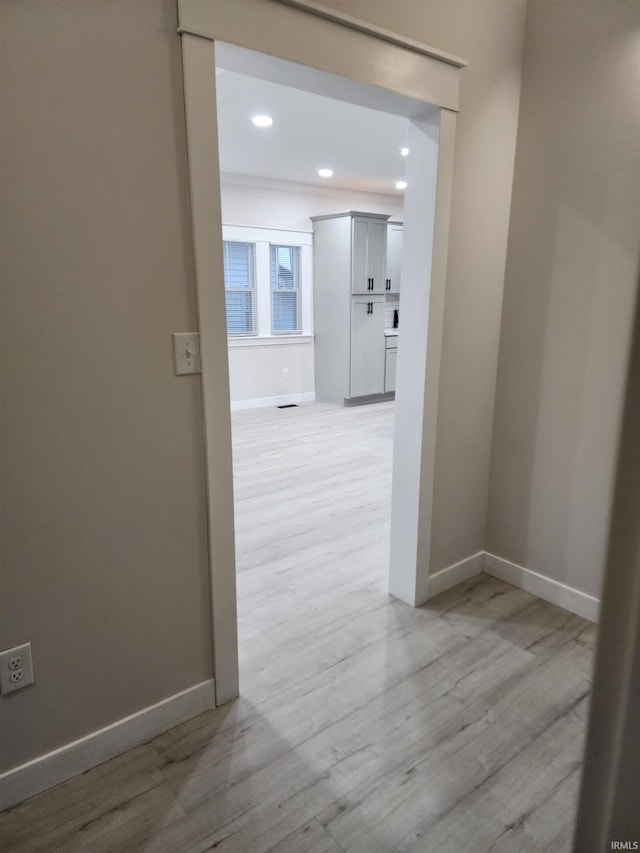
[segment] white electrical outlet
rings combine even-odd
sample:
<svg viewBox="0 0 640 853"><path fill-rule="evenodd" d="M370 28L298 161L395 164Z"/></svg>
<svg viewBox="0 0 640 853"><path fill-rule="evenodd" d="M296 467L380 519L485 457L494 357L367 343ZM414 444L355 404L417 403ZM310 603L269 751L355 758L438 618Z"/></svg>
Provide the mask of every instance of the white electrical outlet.
<svg viewBox="0 0 640 853"><path fill-rule="evenodd" d="M0 652L0 692L5 695L34 683L33 667L30 642L23 645Z"/></svg>
<svg viewBox="0 0 640 853"><path fill-rule="evenodd" d="M283 381L284 380L289 380L290 377L290 373L288 368L284 368L282 374Z"/></svg>

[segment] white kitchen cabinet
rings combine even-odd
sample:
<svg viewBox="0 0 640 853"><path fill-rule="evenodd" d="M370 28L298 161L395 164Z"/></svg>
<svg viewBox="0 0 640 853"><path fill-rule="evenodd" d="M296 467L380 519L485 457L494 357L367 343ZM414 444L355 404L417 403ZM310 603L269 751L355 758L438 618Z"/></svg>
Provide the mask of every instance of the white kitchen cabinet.
<svg viewBox="0 0 640 853"><path fill-rule="evenodd" d="M317 399L341 405L383 397L385 390L385 340L384 333L386 293L386 241L388 216L350 211L333 215L312 217L314 234L314 339L315 391Z"/></svg>
<svg viewBox="0 0 640 853"><path fill-rule="evenodd" d="M396 382L397 349L398 341L398 336L394 335L385 337L385 371L384 388L385 392L395 392Z"/></svg>
<svg viewBox="0 0 640 853"><path fill-rule="evenodd" d="M359 296L352 299L351 329L351 350L350 395L356 397L383 393L385 389L384 299L379 296Z"/></svg>
<svg viewBox="0 0 640 853"><path fill-rule="evenodd" d="M352 293L384 293L387 288L386 275L387 217L380 218L371 216L354 216L352 223Z"/></svg>
<svg viewBox="0 0 640 853"><path fill-rule="evenodd" d="M387 223L387 243L386 266L386 288L387 292L400 293L401 275L402 245L403 241L403 222L391 221Z"/></svg>

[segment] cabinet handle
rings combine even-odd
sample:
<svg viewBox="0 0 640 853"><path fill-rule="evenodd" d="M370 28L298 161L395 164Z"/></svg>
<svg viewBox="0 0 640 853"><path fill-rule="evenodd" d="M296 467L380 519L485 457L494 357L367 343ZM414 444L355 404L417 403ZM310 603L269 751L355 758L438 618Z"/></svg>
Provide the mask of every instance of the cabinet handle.
<svg viewBox="0 0 640 853"><path fill-rule="evenodd" d="M374 279L372 276L371 281L371 289L373 292L374 288Z"/></svg>
<svg viewBox="0 0 640 853"><path fill-rule="evenodd" d="M391 281L392 280L388 279L386 281L386 289L390 291L391 289Z"/></svg>

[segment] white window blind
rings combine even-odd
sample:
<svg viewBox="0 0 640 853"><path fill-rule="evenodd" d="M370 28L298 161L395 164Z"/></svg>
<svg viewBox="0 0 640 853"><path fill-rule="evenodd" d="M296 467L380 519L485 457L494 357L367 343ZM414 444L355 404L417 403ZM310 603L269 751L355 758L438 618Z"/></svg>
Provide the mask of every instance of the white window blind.
<svg viewBox="0 0 640 853"><path fill-rule="evenodd" d="M271 245L270 249L271 261L271 295L272 335L301 334L301 300L300 296L301 288L300 259L301 251L299 246L291 246Z"/></svg>
<svg viewBox="0 0 640 853"><path fill-rule="evenodd" d="M226 304L227 328L227 336L248 336L257 334L255 274L255 247L253 243L230 241L223 241L224 259L224 277Z"/></svg>

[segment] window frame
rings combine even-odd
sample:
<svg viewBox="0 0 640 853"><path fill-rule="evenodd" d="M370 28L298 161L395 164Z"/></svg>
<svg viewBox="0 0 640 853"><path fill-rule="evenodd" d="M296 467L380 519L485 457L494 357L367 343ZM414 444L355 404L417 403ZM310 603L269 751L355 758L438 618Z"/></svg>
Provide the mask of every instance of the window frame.
<svg viewBox="0 0 640 853"><path fill-rule="evenodd" d="M271 335L280 337L285 336L294 336L299 337L302 333L302 251L300 246L280 243L270 243L270 261ZM295 294L296 300L295 314L296 318L295 328L279 331L275 331L275 315L276 297L287 294ZM278 252L280 250L292 250L298 253L291 259L295 258L292 264L292 274L293 286L289 288L278 287L274 277L274 251ZM277 274L278 280L281 275Z"/></svg>
<svg viewBox="0 0 640 853"><path fill-rule="evenodd" d="M224 283L225 295L225 307L228 312L227 299L227 293L238 293L250 295L252 310L252 330L235 333L229 333L228 318L228 313L227 314L227 337L231 339L246 338L251 338L257 336L258 332L257 278L257 270L256 247L252 240L223 239L223 262L226 258L226 250L227 244L238 244L252 247L252 252L248 253L249 257L247 258L248 268L253 267L249 276L252 280L250 284L247 288L235 287L227 287L226 274Z"/></svg>
<svg viewBox="0 0 640 853"><path fill-rule="evenodd" d="M311 342L313 325L312 306L313 295L312 288L313 263L312 258L312 232L255 226L223 224L223 241L230 242L255 243L255 282L257 333L252 335L227 335L228 346L244 346ZM300 286L299 290L301 329L297 332L273 334L272 323L271 252L271 246L300 247Z"/></svg>

